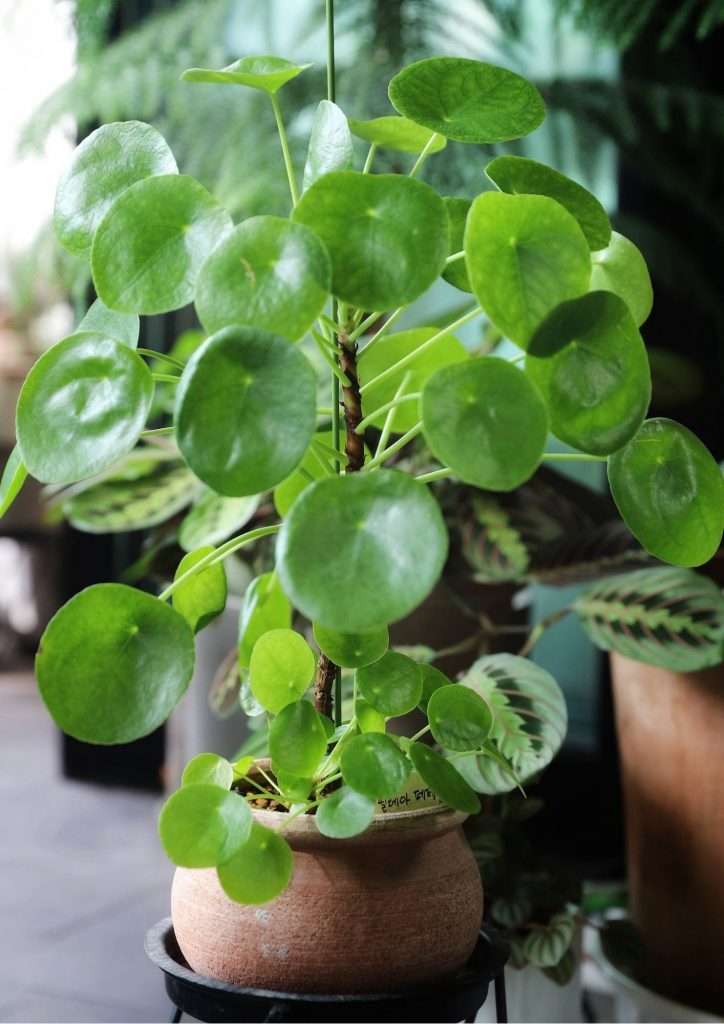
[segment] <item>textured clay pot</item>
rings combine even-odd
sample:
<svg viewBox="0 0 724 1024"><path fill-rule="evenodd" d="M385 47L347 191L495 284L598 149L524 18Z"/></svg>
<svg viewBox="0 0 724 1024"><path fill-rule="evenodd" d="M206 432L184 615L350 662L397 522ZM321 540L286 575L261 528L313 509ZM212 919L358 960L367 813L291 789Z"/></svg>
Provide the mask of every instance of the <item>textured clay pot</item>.
<svg viewBox="0 0 724 1024"><path fill-rule="evenodd" d="M651 985L661 993L700 1008L724 1014L724 972L722 968L722 943L724 939L724 772L721 740L724 735L724 665L690 674L672 672L612 655L617 730L620 750L626 818L627 852L632 915L641 931L649 953Z"/></svg>
<svg viewBox="0 0 724 1024"><path fill-rule="evenodd" d="M445 978L463 967L472 952L482 920L483 896L478 870L460 827L466 816L447 808L433 808L376 816L366 832L349 840L330 840L320 835L311 816L299 816L283 832L294 851L294 873L289 887L273 901L258 907L233 903L221 889L215 870L177 869L172 890L172 917L177 941L190 967L201 975L251 987L300 992L358 993L398 990ZM277 812L254 811L258 823L277 829L283 816Z"/></svg>

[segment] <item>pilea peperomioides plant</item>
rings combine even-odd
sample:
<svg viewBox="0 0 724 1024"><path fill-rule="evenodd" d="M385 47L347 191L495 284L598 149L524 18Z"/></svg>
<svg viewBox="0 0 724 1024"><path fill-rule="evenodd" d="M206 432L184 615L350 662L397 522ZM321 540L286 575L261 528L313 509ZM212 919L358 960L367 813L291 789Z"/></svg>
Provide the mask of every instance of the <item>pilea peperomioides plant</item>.
<svg viewBox="0 0 724 1024"><path fill-rule="evenodd" d="M499 792L536 773L557 753L565 728L565 708L554 680L521 657L484 658L460 684L388 647L388 625L410 614L434 588L447 558L448 531L429 483L448 475L487 491L510 491L529 479L542 462L559 458L606 459L613 496L624 520L649 553L682 566L701 564L715 552L721 538L724 486L715 460L689 431L668 419L646 420L651 378L639 329L653 298L644 259L631 242L612 232L606 213L592 194L556 171L523 157L497 157L486 169L494 188L469 201L441 195L417 177L426 160L451 141L486 145L525 136L541 124L545 105L534 86L507 70L470 60L434 57L403 69L389 85L395 115L350 123L331 99L319 103L300 197L276 93L305 67L274 57L245 58L220 71L193 69L184 78L264 90L272 102L291 191L291 217L259 216L236 224L199 182L179 173L166 143L152 127L135 122L104 125L82 142L58 190L55 219L58 238L70 251L89 259L98 299L77 330L40 357L23 387L17 410L17 445L1 481L0 504L7 508L28 472L44 483L63 485L130 472L128 454L161 432L178 448L180 484L209 500L245 499L234 513L243 526L257 495L273 490L281 520L187 552L173 580L157 597L115 583L92 586L69 601L48 625L37 660L37 678L45 704L62 730L91 743L121 743L149 733L165 720L190 684L195 634L224 609L226 597L224 558L263 537L276 534L276 568L253 582L241 613L240 662L249 675L244 697L268 713L271 770L206 754L193 760L161 815L161 841L181 867L214 867L231 899L251 903L269 901L288 885L293 857L282 835L253 821L250 803L261 794L291 818L309 812L325 837L348 838L368 828L381 801L398 797L413 773L443 802L468 814L479 809L478 792ZM139 316L167 312L193 302L207 337L186 362L138 347ZM398 318L441 277L472 297L470 310L448 325L392 333ZM521 349L519 357L470 356L454 331L483 315ZM440 468L416 477L384 465L420 434ZM378 146L419 154L408 175L372 173ZM148 429L155 384L175 387L173 425ZM428 722L412 739L389 734L386 723L417 708ZM306 345L316 345L332 373L332 400L322 398ZM342 721L341 669L354 673L352 715ZM319 655L292 627L292 608L312 622ZM354 170L353 134L371 143L363 170ZM549 431L576 450L565 457L545 452ZM144 360L166 360L165 373L154 370ZM168 509L184 506L172 486Z"/></svg>

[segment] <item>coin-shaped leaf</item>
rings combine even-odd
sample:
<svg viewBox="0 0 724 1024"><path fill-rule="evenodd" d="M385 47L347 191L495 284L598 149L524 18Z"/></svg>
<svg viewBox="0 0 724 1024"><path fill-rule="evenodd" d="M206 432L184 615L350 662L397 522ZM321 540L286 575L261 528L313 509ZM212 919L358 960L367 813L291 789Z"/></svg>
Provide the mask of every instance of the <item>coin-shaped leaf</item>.
<svg viewBox="0 0 724 1024"><path fill-rule="evenodd" d="M574 217L556 201L546 196L486 192L476 198L468 216L465 238L467 271L476 296L485 312L501 331L520 346L526 348L530 337L546 315L558 304L588 292L591 275L591 256L586 239Z"/></svg>
<svg viewBox="0 0 724 1024"><path fill-rule="evenodd" d="M51 715L63 731L88 743L109 744L128 742L148 734L163 723L188 686L194 666L193 634L182 617L170 606L149 595L120 584L100 584L89 587L70 600L52 618L43 635L36 661L36 672L41 694Z"/></svg>
<svg viewBox="0 0 724 1024"><path fill-rule="evenodd" d="M290 604L279 583L277 574L270 572L255 578L245 591L239 618L239 664L242 669L249 666L252 652L258 639L266 632L273 629L290 629L292 614Z"/></svg>
<svg viewBox="0 0 724 1024"><path fill-rule="evenodd" d="M703 564L714 555L720 544L724 522L724 481L721 470L712 456L699 439L685 427L669 419L657 418L645 421L633 439L609 458L608 476L613 498L626 524L646 550L662 560L686 567Z"/></svg>
<svg viewBox="0 0 724 1024"><path fill-rule="evenodd" d="M423 680L423 691L419 706L421 710L426 711L430 699L435 691L444 686L451 685L451 680L443 673L440 670L429 664L420 664L420 668Z"/></svg>
<svg viewBox="0 0 724 1024"><path fill-rule="evenodd" d="M201 267L195 291L195 306L201 322L209 333L231 324L242 324L273 332L293 342L303 335L321 312L328 297L331 281L330 257L313 231L303 225L279 217L257 216L238 225L214 248Z"/></svg>
<svg viewBox="0 0 724 1024"><path fill-rule="evenodd" d="M182 775L181 786L202 783L217 786L229 791L234 780L234 769L231 763L224 758L212 753L201 753L193 758L186 766Z"/></svg>
<svg viewBox="0 0 724 1024"><path fill-rule="evenodd" d="M349 127L355 136L383 148L410 153L420 153L429 142L434 132L403 117L395 115L390 115L367 120L348 119ZM434 153L440 151L446 146L447 140L439 133L427 152Z"/></svg>
<svg viewBox="0 0 724 1024"><path fill-rule="evenodd" d="M308 700L298 700L285 706L273 720L269 728L269 750L274 764L277 768L300 777L312 777L319 767L327 751L327 734L320 715Z"/></svg>
<svg viewBox="0 0 724 1024"><path fill-rule="evenodd" d="M376 812L376 804L374 800L346 786L344 786L332 793L318 807L315 817L315 822L319 831L324 835L334 839L346 839L361 833L369 826Z"/></svg>
<svg viewBox="0 0 724 1024"><path fill-rule="evenodd" d="M81 332L64 339L41 356L28 375L19 396L16 420L18 444L23 461L32 475L44 483L70 483L93 475L109 467L133 448L146 421L153 394L153 382L148 368L137 353L121 342L93 332Z"/></svg>
<svg viewBox="0 0 724 1024"><path fill-rule="evenodd" d="M342 631L359 632L390 623L407 615L428 595L439 578L447 553L447 533L439 507L429 490L405 474L388 470L331 477L313 483L296 501L282 527L277 544L277 563L282 585L295 606L316 623Z"/></svg>
<svg viewBox="0 0 724 1024"><path fill-rule="evenodd" d="M92 304L76 329L76 333L82 331L94 331L122 342L132 348L137 347L140 325L138 314L120 312L108 308L100 299L96 299Z"/></svg>
<svg viewBox="0 0 724 1024"><path fill-rule="evenodd" d="M354 738L344 746L340 761L344 782L353 789L372 800L392 798L402 790L409 776L411 768L410 763L394 741L389 737L380 733L368 733Z"/></svg>
<svg viewBox="0 0 724 1024"><path fill-rule="evenodd" d="M339 666L355 668L371 664L379 660L387 650L389 642L389 634L386 626L362 633L352 633L329 629L315 622L314 627L314 638L323 653L332 661Z"/></svg>
<svg viewBox="0 0 724 1024"><path fill-rule="evenodd" d="M592 268L590 286L592 290L606 290L619 295L627 304L638 327L649 317L653 303L653 292L650 278L645 260L639 249L630 240L616 232L612 232L611 241L606 248L592 254Z"/></svg>
<svg viewBox="0 0 724 1024"><path fill-rule="evenodd" d="M409 119L454 140L473 143L491 143L507 141L527 135L541 124L545 116L545 106L538 90L524 78L504 68L466 58L434 57L419 61L403 69L390 81L389 96L395 109Z"/></svg>
<svg viewBox="0 0 724 1024"><path fill-rule="evenodd" d="M131 185L150 176L177 174L176 162L164 138L152 126L136 121L107 123L91 133L76 149L71 164L60 180L56 195L54 217L55 232L62 245L74 254L88 258L96 231L106 213L117 197Z"/></svg>
<svg viewBox="0 0 724 1024"><path fill-rule="evenodd" d="M213 247L231 227L230 216L201 184L191 177L176 174L147 178L126 189L115 201L104 217L95 234L91 256L93 279L97 293L107 306L126 313L156 314L176 309L191 301L200 267Z"/></svg>
<svg viewBox="0 0 724 1024"><path fill-rule="evenodd" d="M651 396L651 377L645 346L628 308L623 300L609 292L592 292L563 305L579 307L575 318L580 321L573 337L558 351L549 357L537 358L529 349L524 370L542 392L549 411L551 429L555 436L582 451L597 455L608 454L622 447L636 432L643 422ZM558 306L543 323L556 318ZM539 335L536 331L531 346Z"/></svg>
<svg viewBox="0 0 724 1024"><path fill-rule="evenodd" d="M187 868L210 868L227 860L248 840L252 826L252 815L248 804L238 793L225 790L216 785L201 782L183 787L171 796L162 809L159 819L159 835L166 854L174 864Z"/></svg>
<svg viewBox="0 0 724 1024"><path fill-rule="evenodd" d="M432 734L436 741L449 750L460 751L478 750L488 737L492 724L492 714L489 707L479 694L470 689L453 683L436 689L429 698L427 712Z"/></svg>
<svg viewBox="0 0 724 1024"><path fill-rule="evenodd" d="M291 877L293 868L293 855L291 849L282 836L254 822L248 839L234 856L224 863L217 866L217 873L222 887L228 896L237 903L256 905L270 901L285 889Z"/></svg>
<svg viewBox="0 0 724 1024"><path fill-rule="evenodd" d="M316 379L311 365L303 354L280 337L254 328L234 326L222 329L206 341L189 360L178 387L174 417L178 445L184 457L197 476L218 493L232 496L253 495L273 487L290 474L303 458L313 434L316 414Z"/></svg>
<svg viewBox="0 0 724 1024"><path fill-rule="evenodd" d="M359 668L355 674L355 679L358 689L362 696L375 710L388 717L396 717L407 713L416 707L422 695L422 676L419 665L407 656L394 651L389 651L372 664Z"/></svg>
<svg viewBox="0 0 724 1024"><path fill-rule="evenodd" d="M252 691L263 707L272 712L279 712L287 705L299 699L312 681L316 662L313 652L303 637L292 629L280 628L266 631L255 643L250 660L250 678Z"/></svg>
<svg viewBox="0 0 724 1024"><path fill-rule="evenodd" d="M350 130L345 115L336 104L328 100L321 100L315 113L303 179L303 186L305 190L320 177L327 173L340 170L352 170L354 166L354 152Z"/></svg>
<svg viewBox="0 0 724 1024"><path fill-rule="evenodd" d="M472 203L469 199L454 197L444 197L443 201L448 215L450 227L450 234L449 255L461 252L464 248L464 236L467 218ZM473 292L464 258L461 258L447 266L442 275L447 282L460 290L467 292Z"/></svg>
<svg viewBox="0 0 724 1024"><path fill-rule="evenodd" d="M313 229L327 247L332 261L332 290L340 299L366 309L389 310L410 302L428 288L442 272L448 252L449 229L447 215L441 199L433 189L416 179L394 174L366 175L349 170L325 175L313 184L303 195L293 214L294 219Z"/></svg>
<svg viewBox="0 0 724 1024"><path fill-rule="evenodd" d="M354 711L358 726L361 733L375 732L386 733L386 725L385 716L375 709L365 700L359 699L355 701Z"/></svg>
<svg viewBox="0 0 724 1024"><path fill-rule="evenodd" d="M422 743L415 742L410 745L409 755L412 763L426 785L447 805L469 814L474 814L480 811L480 801L471 787L451 763L430 747Z"/></svg>
<svg viewBox="0 0 724 1024"><path fill-rule="evenodd" d="M539 461L547 439L548 423L545 406L536 388L524 374L506 361L495 357L482 357L440 370L429 379L424 388L421 407L425 437L435 456L465 481L485 489L503 491L512 490L531 476Z"/></svg>
<svg viewBox="0 0 724 1024"><path fill-rule="evenodd" d="M578 222L587 240L591 250L600 250L607 247L611 239L611 226L605 210L597 198L581 185L554 169L531 159L515 156L500 156L486 166L486 174L502 192L513 194L532 194L548 196L564 206Z"/></svg>
<svg viewBox="0 0 724 1024"><path fill-rule="evenodd" d="M279 768L275 765L271 765L274 773L276 780L283 794L293 801L307 801L313 787L313 780L311 777L305 778L285 771Z"/></svg>
<svg viewBox="0 0 724 1024"><path fill-rule="evenodd" d="M11 452L0 479L0 519L6 513L19 493L28 475L27 469L22 461L19 448L16 444Z"/></svg>
<svg viewBox="0 0 724 1024"><path fill-rule="evenodd" d="M395 397L406 374L407 382L403 393L411 394L421 391L426 381L434 372L442 367L465 361L469 358L465 346L454 336L446 333L412 362L381 382L368 388L364 394L364 417L373 417L376 411ZM384 336L366 353L362 352L358 362L358 376L361 384L365 384L415 350L440 332L436 327L421 327L412 330ZM393 424L394 432L403 433L413 428L420 420L419 402L413 400L402 404L396 408ZM372 422L381 428L388 412L383 411Z"/></svg>
<svg viewBox="0 0 724 1024"><path fill-rule="evenodd" d="M183 72L181 80L203 83L241 85L272 94L277 92L284 84L312 65L308 64L296 64L285 59L273 56L247 56L219 70L192 68Z"/></svg>
<svg viewBox="0 0 724 1024"><path fill-rule="evenodd" d="M223 563L218 563L200 570L178 586L172 597L173 606L184 618L194 633L199 632L222 612L226 606L227 592L227 581ZM203 558L215 550L213 546L204 546L185 555L178 566L174 579L177 580Z"/></svg>

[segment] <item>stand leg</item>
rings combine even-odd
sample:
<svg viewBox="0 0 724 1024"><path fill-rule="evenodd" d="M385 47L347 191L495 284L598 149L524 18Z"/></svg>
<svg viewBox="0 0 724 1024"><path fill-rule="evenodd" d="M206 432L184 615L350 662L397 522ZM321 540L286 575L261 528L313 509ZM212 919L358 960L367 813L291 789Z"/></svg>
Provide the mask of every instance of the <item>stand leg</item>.
<svg viewBox="0 0 724 1024"><path fill-rule="evenodd" d="M505 984L505 976L504 969L494 978L494 987L496 1006L496 1014L498 1024L507 1024L508 1019L507 1014L507 1008Z"/></svg>
<svg viewBox="0 0 724 1024"><path fill-rule="evenodd" d="M183 1011L178 1007L174 1005L172 1011L171 1015L169 1019L169 1024L178 1024L181 1020L182 1015Z"/></svg>

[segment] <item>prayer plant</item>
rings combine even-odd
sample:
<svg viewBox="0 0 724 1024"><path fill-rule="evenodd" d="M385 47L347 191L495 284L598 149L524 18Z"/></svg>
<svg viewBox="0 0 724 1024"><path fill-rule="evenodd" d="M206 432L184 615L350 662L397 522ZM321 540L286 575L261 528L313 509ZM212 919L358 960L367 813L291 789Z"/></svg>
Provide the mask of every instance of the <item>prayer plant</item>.
<svg viewBox="0 0 724 1024"><path fill-rule="evenodd" d="M530 478L542 462L562 458L606 460L614 502L645 550L682 567L709 559L720 543L724 486L716 461L687 429L667 419L646 419L651 376L639 329L653 300L644 259L631 242L612 231L603 207L586 189L549 167L523 157L497 157L485 170L493 186L471 201L439 195L418 177L427 160L453 142L483 145L523 137L540 126L546 109L536 87L508 70L464 58L426 58L398 72L388 90L396 115L349 122L329 94L316 111L300 195L277 95L305 67L274 57L244 58L221 70L191 69L185 80L260 90L269 95L292 196L290 217L257 216L237 224L200 183L180 172L164 139L151 126L134 121L103 125L81 143L58 189L54 222L60 243L89 262L98 298L76 330L42 356L27 377L17 407L17 446L1 480L0 505L4 511L28 474L53 486L134 473L128 455L160 432L169 435L188 468L183 471L207 496L246 500L273 490L280 521L186 553L172 582L157 597L118 583L94 585L71 599L48 624L37 659L37 682L52 717L70 736L100 744L127 742L157 729L184 694L193 672L195 634L223 610L226 600L225 558L263 537L276 535L275 569L254 581L243 603L239 655L249 683L241 697L269 715L270 768L204 754L193 760L160 817L161 842L177 865L216 868L226 893L240 902L264 902L284 890L292 869L292 854L280 831L296 814L311 813L324 836L346 838L365 830L380 806L416 784L463 813L479 810L478 792L502 792L540 771L556 753L565 731L565 707L554 679L522 657L490 656L460 684L388 647L388 625L411 613L432 591L446 563L449 533L430 483L449 475L484 491L510 492ZM193 302L207 337L186 361L138 347L139 316L165 313ZM441 277L472 297L470 310L446 326L392 332L402 312ZM482 315L521 349L517 357L471 356L454 332ZM416 476L384 464L420 434L439 468ZM156 385L176 389L172 427L148 427ZM409 174L374 174L377 148L417 154ZM305 350L315 344L332 374L332 400L321 407L317 377ZM388 722L415 709L424 711L427 722L412 739L388 733ZM254 821L250 805L261 796L280 810L277 832ZM294 609L312 623L318 654L291 624ZM342 720L341 669L354 674L350 715ZM545 452L549 432L575 449L566 457ZM363 167L355 170L353 134L371 146Z"/></svg>

